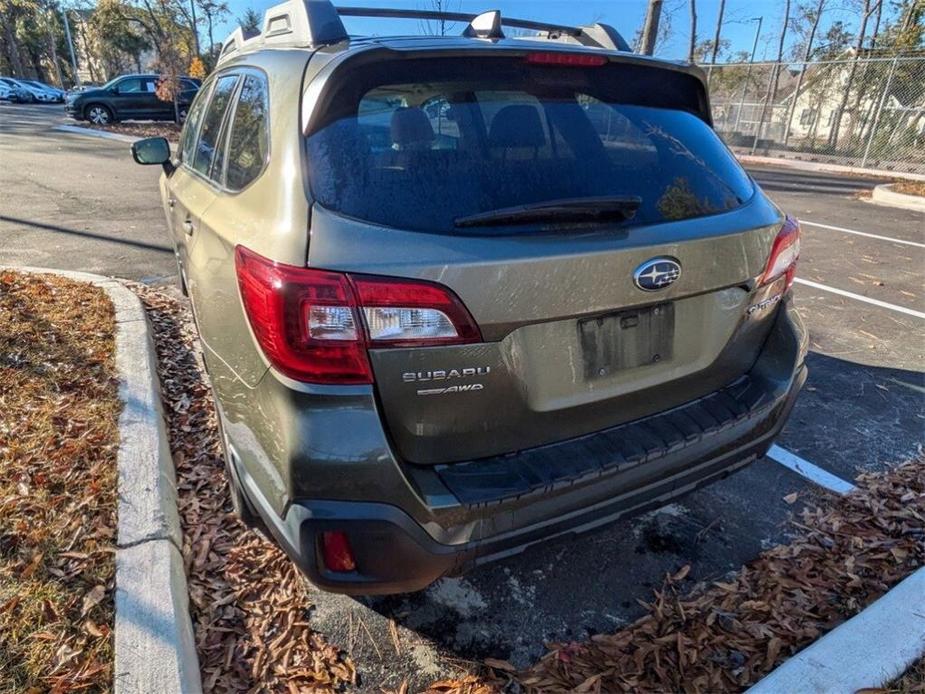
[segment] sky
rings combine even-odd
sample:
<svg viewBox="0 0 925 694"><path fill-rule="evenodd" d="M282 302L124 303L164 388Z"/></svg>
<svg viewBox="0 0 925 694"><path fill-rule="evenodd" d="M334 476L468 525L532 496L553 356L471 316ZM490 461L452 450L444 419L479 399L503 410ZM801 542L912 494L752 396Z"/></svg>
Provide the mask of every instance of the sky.
<svg viewBox="0 0 925 694"><path fill-rule="evenodd" d="M474 13L492 9L499 9L503 16L579 25L598 21L612 25L632 44L637 29L644 23L647 0L444 0L446 10ZM743 51L751 52L758 24L756 17L763 17L755 60L772 59L776 56L777 44L783 20L784 0L727 0L721 37L730 41L732 53ZM667 59L682 59L686 57L689 37L689 13L687 0L664 0L663 19L668 13L672 28L670 38L658 48L656 54ZM410 20L350 18L343 19L350 34L373 35L420 33L419 22ZM233 17L215 30L216 41L223 39L237 26L237 20L249 6L261 13L281 0L228 0ZM698 18L698 41L713 37L718 10L718 0L697 0ZM433 9L432 0L334 0L337 5L388 7L412 9ZM840 7L826 11L821 25L823 31L832 21L841 20L851 26L856 24L855 14ZM448 29L461 32L461 25Z"/></svg>

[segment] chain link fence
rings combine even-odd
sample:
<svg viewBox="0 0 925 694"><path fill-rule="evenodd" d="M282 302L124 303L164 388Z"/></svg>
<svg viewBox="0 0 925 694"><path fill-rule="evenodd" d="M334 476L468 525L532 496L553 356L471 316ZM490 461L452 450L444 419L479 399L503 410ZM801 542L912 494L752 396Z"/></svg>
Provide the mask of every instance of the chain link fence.
<svg viewBox="0 0 925 694"><path fill-rule="evenodd" d="M925 174L925 57L896 57L837 60L802 63L743 63L701 66L708 73L715 128L737 152Z"/></svg>

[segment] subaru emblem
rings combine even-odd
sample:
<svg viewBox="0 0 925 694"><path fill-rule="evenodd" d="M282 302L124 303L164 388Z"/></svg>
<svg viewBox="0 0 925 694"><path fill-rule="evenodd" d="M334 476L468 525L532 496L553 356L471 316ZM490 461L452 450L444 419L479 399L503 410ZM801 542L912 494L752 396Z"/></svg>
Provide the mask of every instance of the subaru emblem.
<svg viewBox="0 0 925 694"><path fill-rule="evenodd" d="M670 285L678 279L681 273L681 264L673 258L663 257L651 259L641 264L635 271L633 277L635 285L643 291L657 291Z"/></svg>

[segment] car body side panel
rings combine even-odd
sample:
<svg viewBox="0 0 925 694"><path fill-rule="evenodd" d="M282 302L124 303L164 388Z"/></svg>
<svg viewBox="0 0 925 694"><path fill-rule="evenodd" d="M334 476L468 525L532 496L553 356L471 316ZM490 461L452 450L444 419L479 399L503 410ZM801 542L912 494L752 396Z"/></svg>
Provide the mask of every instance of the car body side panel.
<svg viewBox="0 0 925 694"><path fill-rule="evenodd" d="M193 200L218 199L220 204L207 205L198 211L198 226L187 246L190 293L212 383L223 408L227 434L248 464L248 472L279 508L287 502L292 472L273 464L279 457L280 436L283 440L291 434L279 429L286 418L272 412L274 405L253 400L253 390L265 376L268 366L254 339L240 299L234 257L235 247L239 244L282 263L304 265L308 228L308 206L302 185L298 120L299 81L291 76L302 72L308 53L292 51L291 69L269 78L270 124L270 157L262 174L241 192L226 191L183 167L174 174L172 188ZM249 432L244 423L259 416L255 408L263 411L264 430ZM270 454L261 458L247 453L257 445ZM230 73L246 64L233 63L226 68ZM260 68L249 61L246 65Z"/></svg>

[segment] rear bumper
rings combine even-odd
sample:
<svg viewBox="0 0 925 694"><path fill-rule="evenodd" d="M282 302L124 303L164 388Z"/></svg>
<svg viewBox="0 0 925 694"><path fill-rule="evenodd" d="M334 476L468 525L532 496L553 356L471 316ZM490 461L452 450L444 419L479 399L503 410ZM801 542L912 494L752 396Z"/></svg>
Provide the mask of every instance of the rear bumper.
<svg viewBox="0 0 925 694"><path fill-rule="evenodd" d="M386 492L375 500L301 499L289 503L282 514L269 507L243 466L236 464L236 472L247 495L279 543L317 586L330 591L362 594L410 592L421 589L442 576L456 574L483 563L516 554L543 540L584 532L660 505L742 468L763 455L785 423L805 379L806 334L789 301L783 305L762 353L749 374L722 390L684 406L593 435L497 459L485 459L406 473L422 505L404 508ZM347 532L359 570L347 573L328 572L320 558L320 534L328 529ZM387 490L391 468L384 467L378 483ZM357 479L357 486L371 482Z"/></svg>

